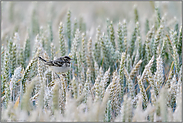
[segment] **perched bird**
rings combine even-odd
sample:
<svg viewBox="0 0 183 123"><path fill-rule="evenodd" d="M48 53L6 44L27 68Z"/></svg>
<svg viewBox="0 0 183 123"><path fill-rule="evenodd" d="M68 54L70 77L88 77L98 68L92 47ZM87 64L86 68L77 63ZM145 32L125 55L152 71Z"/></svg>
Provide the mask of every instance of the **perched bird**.
<svg viewBox="0 0 183 123"><path fill-rule="evenodd" d="M60 78L57 73L64 73L68 71L69 70L70 70L71 63L70 62L72 59L68 56L65 56L61 57L55 60L46 61L46 60L40 57L38 58L46 63L44 64L47 65L51 71L55 72L59 78Z"/></svg>

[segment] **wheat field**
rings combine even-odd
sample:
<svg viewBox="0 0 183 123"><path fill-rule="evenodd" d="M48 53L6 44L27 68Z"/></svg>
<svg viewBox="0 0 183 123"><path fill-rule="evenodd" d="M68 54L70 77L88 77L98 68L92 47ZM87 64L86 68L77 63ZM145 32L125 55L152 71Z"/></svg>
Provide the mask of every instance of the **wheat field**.
<svg viewBox="0 0 183 123"><path fill-rule="evenodd" d="M31 122L44 122L48 121L61 122L182 122L182 23L181 2L144 2L140 1L132 2L122 1L86 2L47 2L4 2L1 2L2 11L1 30L1 120L11 122L22 122L26 121ZM71 70L63 74L59 74L60 79L41 61L37 57L41 57L49 61L67 55L73 59L71 63Z"/></svg>

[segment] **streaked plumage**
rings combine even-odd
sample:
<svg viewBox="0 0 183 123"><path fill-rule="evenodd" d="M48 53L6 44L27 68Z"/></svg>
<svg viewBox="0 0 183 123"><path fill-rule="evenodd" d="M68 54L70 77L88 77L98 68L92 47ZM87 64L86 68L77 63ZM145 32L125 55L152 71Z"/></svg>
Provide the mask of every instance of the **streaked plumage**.
<svg viewBox="0 0 183 123"><path fill-rule="evenodd" d="M64 73L68 71L69 69L70 71L70 60L72 60L70 57L66 56L62 57L61 57L55 60L47 61L40 57L38 58L46 63L44 64L50 67L49 68L49 69L54 72L59 73Z"/></svg>

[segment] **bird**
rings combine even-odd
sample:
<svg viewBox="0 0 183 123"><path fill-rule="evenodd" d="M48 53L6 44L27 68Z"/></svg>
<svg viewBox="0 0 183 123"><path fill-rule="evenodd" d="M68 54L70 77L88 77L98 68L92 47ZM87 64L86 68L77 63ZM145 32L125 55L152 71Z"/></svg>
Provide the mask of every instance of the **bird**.
<svg viewBox="0 0 183 123"><path fill-rule="evenodd" d="M44 64L50 68L48 69L56 73L56 75L60 78L58 74L63 73L64 73L70 70L71 66L71 61L72 59L68 56L66 56L60 57L54 60L47 61L39 56L39 59L44 62L46 63Z"/></svg>

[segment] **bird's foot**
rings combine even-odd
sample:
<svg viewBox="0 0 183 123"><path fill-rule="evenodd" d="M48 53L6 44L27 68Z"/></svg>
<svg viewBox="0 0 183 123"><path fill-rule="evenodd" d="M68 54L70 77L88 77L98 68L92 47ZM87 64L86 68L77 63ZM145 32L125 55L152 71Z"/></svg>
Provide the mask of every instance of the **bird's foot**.
<svg viewBox="0 0 183 123"><path fill-rule="evenodd" d="M62 74L62 76L66 77L66 74Z"/></svg>

